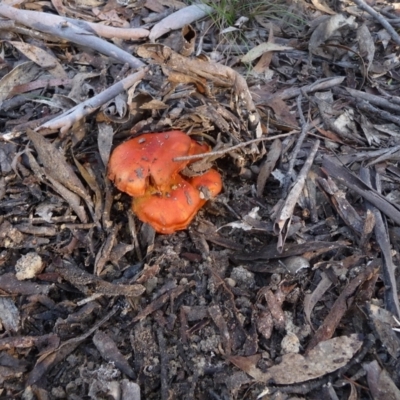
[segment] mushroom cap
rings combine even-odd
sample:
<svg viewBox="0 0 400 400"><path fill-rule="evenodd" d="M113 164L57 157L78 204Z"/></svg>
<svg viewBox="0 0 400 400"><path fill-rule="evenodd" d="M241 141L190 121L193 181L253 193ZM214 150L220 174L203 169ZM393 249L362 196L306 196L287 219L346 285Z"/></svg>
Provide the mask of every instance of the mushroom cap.
<svg viewBox="0 0 400 400"><path fill-rule="evenodd" d="M221 192L222 188L222 179L220 173L213 169L211 169L204 173L204 174L192 177L189 180L190 184L198 190L200 191L200 197L206 200L208 200L215 197Z"/></svg>
<svg viewBox="0 0 400 400"><path fill-rule="evenodd" d="M200 208L204 205L208 198L203 195L203 190L206 190L213 198L222 190L222 182L220 174L215 170L210 170L203 175L192 178L187 181L179 175L176 175L174 181L170 183L170 191L163 194L155 193L148 190L144 196L133 199L132 208L134 212L141 221L150 224L158 233L170 234L178 230L185 229L190 223Z"/></svg>
<svg viewBox="0 0 400 400"><path fill-rule="evenodd" d="M141 197L134 197L132 204L132 208L134 212L141 221L150 224L157 232L169 234L179 230L185 229L189 224L198 211L205 202L205 200L201 199L199 190L194 187L188 182L183 179L180 175L177 175L174 180L168 193L152 193L150 191Z"/></svg>
<svg viewBox="0 0 400 400"><path fill-rule="evenodd" d="M173 178L190 162L186 161L176 162L172 158L206 152L209 150L208 145L200 145L183 132L175 130L170 132L144 134L123 143L115 148L110 158L108 168L108 176L114 183L118 189L134 197L140 196L144 195L149 184L153 186L158 190L162 192L169 189L168 185Z"/></svg>

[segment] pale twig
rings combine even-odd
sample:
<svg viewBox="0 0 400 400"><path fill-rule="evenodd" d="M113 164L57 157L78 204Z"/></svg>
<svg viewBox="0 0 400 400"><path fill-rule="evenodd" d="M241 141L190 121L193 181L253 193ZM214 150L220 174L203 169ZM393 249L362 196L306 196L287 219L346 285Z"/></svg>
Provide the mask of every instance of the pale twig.
<svg viewBox="0 0 400 400"><path fill-rule="evenodd" d="M393 27L380 13L376 11L362 0L354 0L355 3L363 10L367 12L379 22L388 32L396 43L398 45L400 45L400 37Z"/></svg>
<svg viewBox="0 0 400 400"><path fill-rule="evenodd" d="M173 30L179 29L186 25L191 23L208 15L212 15L211 14L216 11L211 7L205 4L195 4L185 7L171 14L159 22L151 29L149 37L150 41L153 42L161 36Z"/></svg>
<svg viewBox="0 0 400 400"><path fill-rule="evenodd" d="M306 94L318 91L326 90L341 84L345 78L340 76L339 77L327 78L323 78L303 87L294 87L281 91L273 95L277 95L279 99L284 100L288 100L292 98L296 97L301 93Z"/></svg>
<svg viewBox="0 0 400 400"><path fill-rule="evenodd" d="M295 206L304 187L308 173L312 165L320 144L320 140L316 140L312 148L289 193L282 207L276 217L274 223L274 232L278 237L278 241L277 248L279 252L282 252L289 230Z"/></svg>
<svg viewBox="0 0 400 400"><path fill-rule="evenodd" d="M47 13L34 11L17 9L5 4L0 4L0 15L36 30L65 39L77 44L88 47L123 63L128 63L131 68L139 68L144 66L144 63L127 52L113 44L106 41L96 36L92 33L75 25L63 17Z"/></svg>
<svg viewBox="0 0 400 400"><path fill-rule="evenodd" d="M146 38L149 36L150 31L146 29L142 28L122 28L105 25L71 18L64 18L78 27L87 31L96 33L99 36L106 38L117 38L125 40L136 40Z"/></svg>
<svg viewBox="0 0 400 400"><path fill-rule="evenodd" d="M212 156L221 156L226 154L234 150L245 147L251 144L256 143L263 141L269 141L289 136L294 134L296 132L290 132L290 133L273 136L269 137L259 138L247 141L224 149L212 151L211 152L192 155L173 158L173 161L178 162L183 161L187 161L199 159Z"/></svg>
<svg viewBox="0 0 400 400"><path fill-rule="evenodd" d="M55 130L60 129L60 133L63 135L72 127L74 123L97 110L102 105L114 98L124 90L126 90L143 79L150 68L146 67L116 83L97 95L81 103L52 120L40 126L36 130L44 129Z"/></svg>

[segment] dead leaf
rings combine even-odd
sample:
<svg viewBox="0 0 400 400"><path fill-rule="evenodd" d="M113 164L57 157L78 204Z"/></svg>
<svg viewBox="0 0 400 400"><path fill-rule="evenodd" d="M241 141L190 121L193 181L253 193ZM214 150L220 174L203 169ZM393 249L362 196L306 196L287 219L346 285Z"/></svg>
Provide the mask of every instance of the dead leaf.
<svg viewBox="0 0 400 400"><path fill-rule="evenodd" d="M59 363L76 349L76 347L86 339L117 312L117 308L114 307L103 319L93 325L91 329L81 335L65 341L56 349L51 349L45 353L41 354L36 363L34 369L30 373L27 382L28 385L32 385L38 381L49 369Z"/></svg>
<svg viewBox="0 0 400 400"><path fill-rule="evenodd" d="M320 343L306 356L295 353L283 354L281 363L271 367L264 373L255 366L260 356L246 357L237 356L229 357L227 359L252 377L258 382L268 382L272 380L275 384L288 385L304 382L321 377L338 369L346 365L349 361L361 347L363 342L359 334L353 334L349 336L341 336Z"/></svg>
<svg viewBox="0 0 400 400"><path fill-rule="evenodd" d="M93 337L93 342L103 358L108 362L112 363L126 375L131 379L135 379L136 375L132 368L124 357L119 350L116 344L109 335L99 330L98 330Z"/></svg>
<svg viewBox="0 0 400 400"><path fill-rule="evenodd" d="M367 373L368 385L370 389L372 396L374 400L395 400L400 398L400 390L396 386L389 374L386 370L380 367L379 362L375 360L369 363L365 363L363 366Z"/></svg>
<svg viewBox="0 0 400 400"><path fill-rule="evenodd" d="M10 93L16 85L28 83L37 78L42 71L34 62L26 62L17 66L10 72L3 77L0 81L0 107L5 99L7 99Z"/></svg>
<svg viewBox="0 0 400 400"><path fill-rule="evenodd" d="M270 42L266 42L257 46L252 49L245 55L241 58L242 63L247 63L251 62L264 54L264 53L268 52L277 51L289 51L294 49L291 47L285 46Z"/></svg>
<svg viewBox="0 0 400 400"><path fill-rule="evenodd" d="M393 328L397 328L396 321L394 315L388 311L375 305L371 303L367 303L367 310L374 328L377 336L392 357L396 360L400 355L400 340L398 337L397 333Z"/></svg>
<svg viewBox="0 0 400 400"><path fill-rule="evenodd" d="M367 60L367 69L366 73L368 73L374 59L375 51L375 44L369 29L365 23L359 27L357 31L357 37L359 48L360 55Z"/></svg>
<svg viewBox="0 0 400 400"><path fill-rule="evenodd" d="M316 9L323 12L327 14L334 15L337 13L331 9L323 0L312 0L312 3Z"/></svg>
<svg viewBox="0 0 400 400"><path fill-rule="evenodd" d="M71 167L66 161L63 154L48 140L38 133L32 130L28 130L27 135L31 141L32 141L37 152L40 160L44 167L47 175L51 177L82 198L93 211L93 204L85 188Z"/></svg>
<svg viewBox="0 0 400 400"><path fill-rule="evenodd" d="M158 23L151 29L149 37L150 41L153 42L160 37L169 32L173 30L179 29L196 21L202 18L215 12L213 8L204 4L195 4L190 6L183 8L171 14Z"/></svg>
<svg viewBox="0 0 400 400"><path fill-rule="evenodd" d="M322 272L321 275L321 279L317 286L311 294L306 293L304 300L304 312L308 323L312 328L311 316L312 310L313 312L314 307L317 303L331 286L332 286L332 282L329 278L326 273Z"/></svg>
<svg viewBox="0 0 400 400"><path fill-rule="evenodd" d="M323 57L327 57L326 53L322 50L320 46L326 42L336 31L344 27L356 28L357 24L353 21L356 19L352 16L347 18L342 14L338 14L331 17L324 21L315 29L310 38L309 43L309 51L314 54Z"/></svg>
<svg viewBox="0 0 400 400"><path fill-rule="evenodd" d="M26 43L13 41L9 41L10 45L11 44L28 58L40 66L44 69L50 72L55 78L66 79L69 77L57 59L46 51L39 47Z"/></svg>
<svg viewBox="0 0 400 400"><path fill-rule="evenodd" d="M118 296L139 297L145 290L144 286L137 284L128 285L120 284L114 284L90 274L72 263L65 261L61 261L55 265L57 272L67 281L78 288L83 292L89 295L92 294L91 292L103 294L107 296Z"/></svg>
<svg viewBox="0 0 400 400"><path fill-rule="evenodd" d="M331 338L334 334L339 323L344 315L351 306L354 300L356 290L362 283L372 278L372 276L378 273L379 268L377 268L376 263L372 262L354 278L347 285L335 302L323 323L318 329L308 345L306 352L310 354L317 345Z"/></svg>

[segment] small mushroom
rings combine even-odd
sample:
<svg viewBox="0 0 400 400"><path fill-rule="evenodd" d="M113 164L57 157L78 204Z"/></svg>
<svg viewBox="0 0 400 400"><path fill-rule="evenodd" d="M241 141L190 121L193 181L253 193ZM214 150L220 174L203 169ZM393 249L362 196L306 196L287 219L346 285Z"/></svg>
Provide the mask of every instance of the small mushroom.
<svg viewBox="0 0 400 400"><path fill-rule="evenodd" d="M216 196L222 190L222 182L220 174L214 170L209 170L205 174L191 178L186 180L178 174L170 185L170 191L163 193L158 193L149 191L143 196L134 198L132 204L132 209L140 220L149 224L159 233L170 234L178 230L186 229L200 208L205 204L207 200ZM208 197L204 196L204 192L208 193Z"/></svg>
<svg viewBox="0 0 400 400"><path fill-rule="evenodd" d="M177 157L204 153L209 151L209 146L205 144L201 145L181 131L171 131L163 133L144 134L122 144L115 149L110 158L108 177L113 180L118 189L125 192L133 197L132 209L140 220L150 224L157 232L168 234L184 229L188 226L200 208L210 199L215 197L222 190L222 182L220 174L212 169L201 175L190 178L184 178L179 173L188 165L189 161L176 162L172 159Z"/></svg>

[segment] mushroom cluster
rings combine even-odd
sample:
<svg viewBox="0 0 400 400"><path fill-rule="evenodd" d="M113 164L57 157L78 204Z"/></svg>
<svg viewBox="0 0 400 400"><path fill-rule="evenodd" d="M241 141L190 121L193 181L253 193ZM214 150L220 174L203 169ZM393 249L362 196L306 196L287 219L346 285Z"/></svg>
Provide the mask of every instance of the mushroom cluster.
<svg viewBox="0 0 400 400"><path fill-rule="evenodd" d="M175 130L170 132L144 134L123 143L114 150L110 158L108 169L108 176L114 183L117 188L133 197L132 208L134 212L140 220L149 224L159 233L169 234L186 228L190 223L198 211L208 199L215 197L222 190L222 182L220 174L215 170L211 169L203 174L188 178L179 173L191 162L187 161L174 161L173 158L204 153L210 150L208 146L195 141L183 132Z"/></svg>

